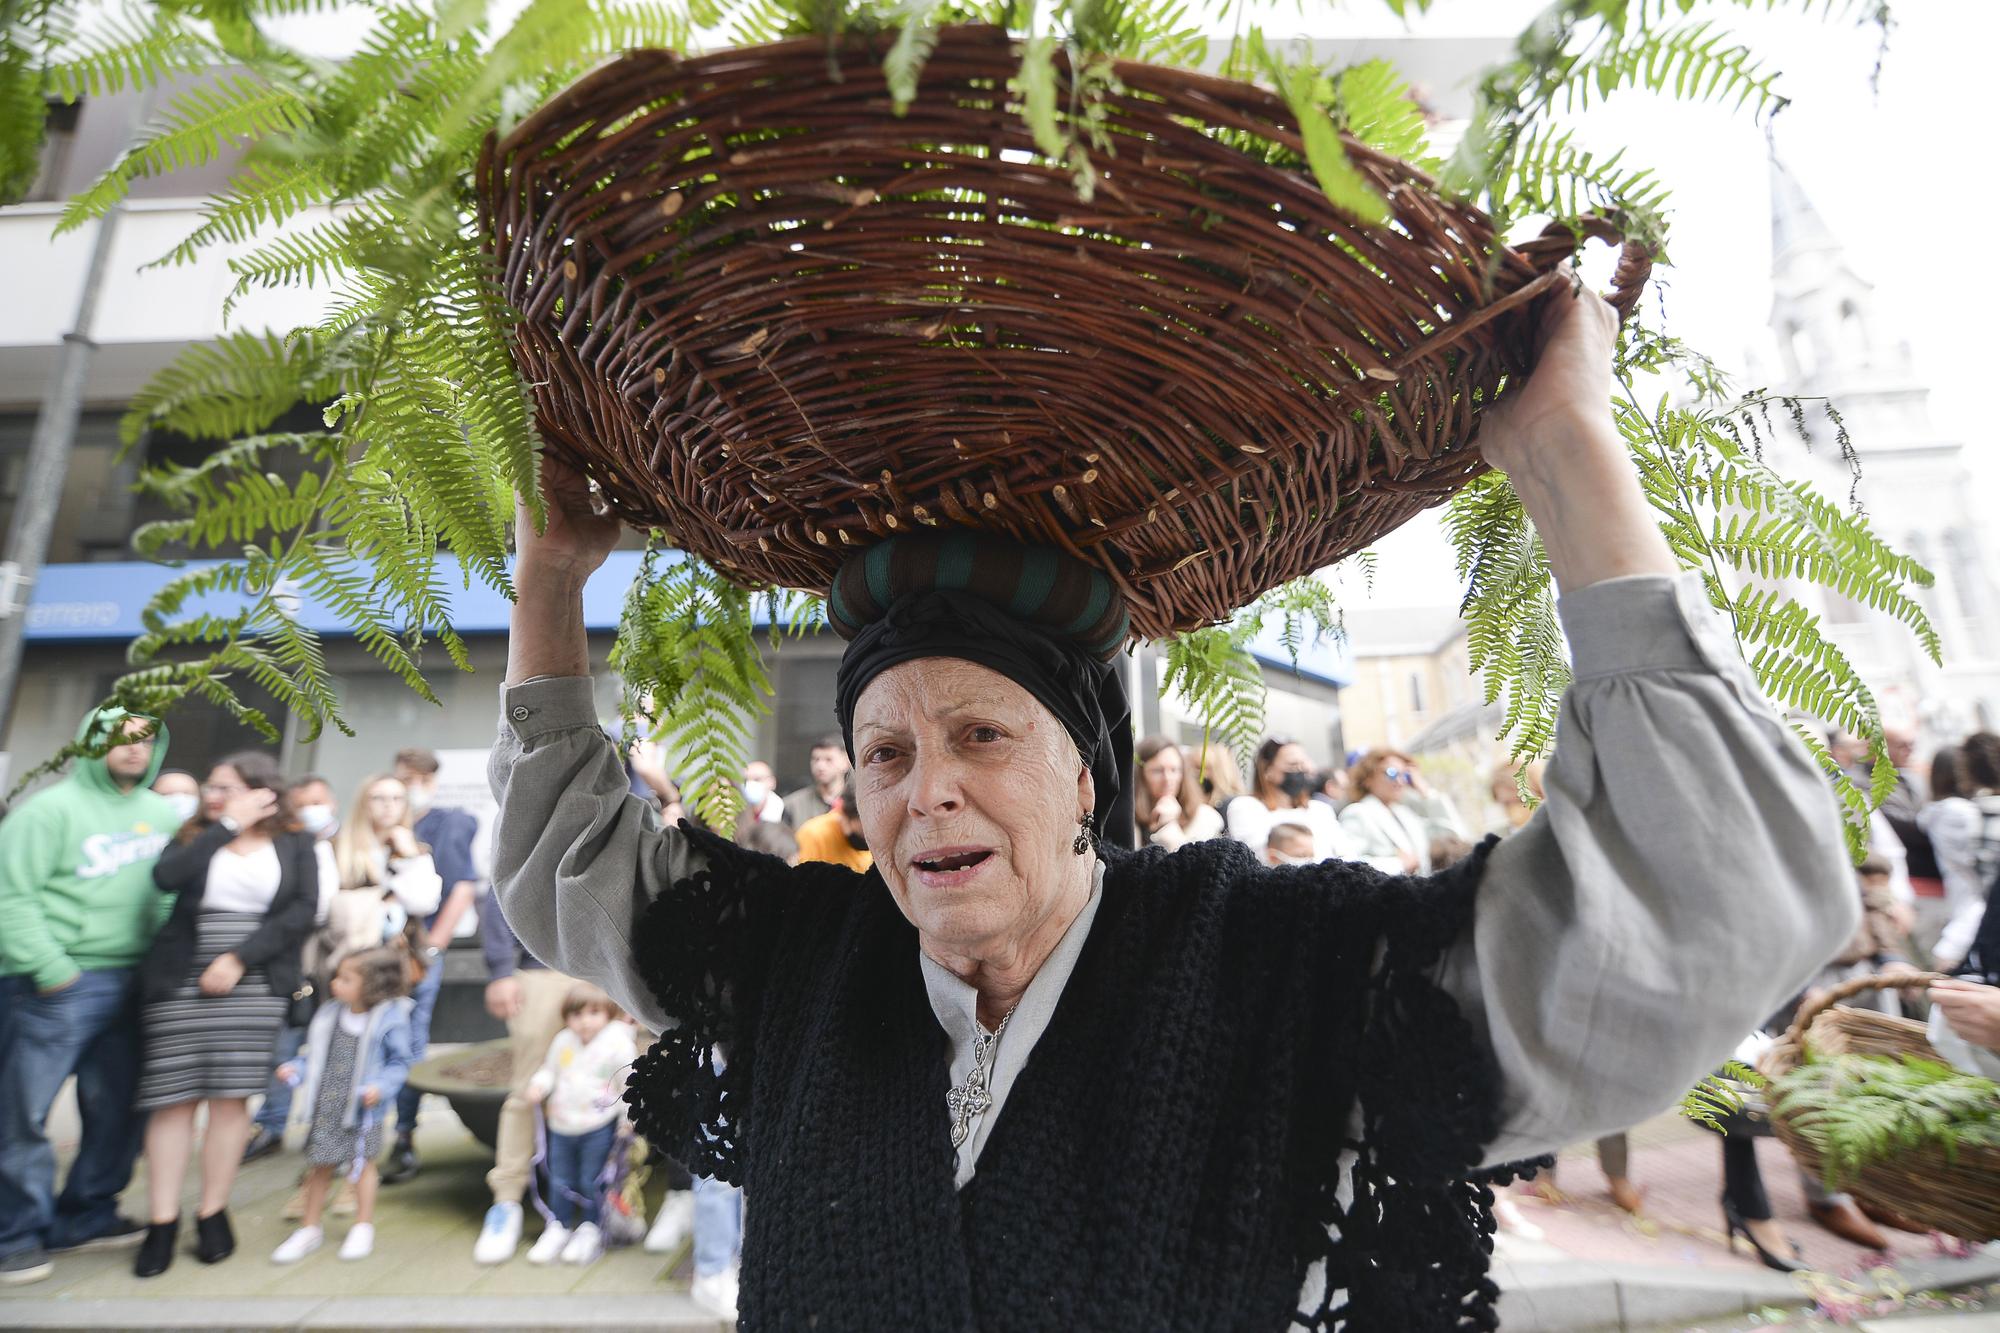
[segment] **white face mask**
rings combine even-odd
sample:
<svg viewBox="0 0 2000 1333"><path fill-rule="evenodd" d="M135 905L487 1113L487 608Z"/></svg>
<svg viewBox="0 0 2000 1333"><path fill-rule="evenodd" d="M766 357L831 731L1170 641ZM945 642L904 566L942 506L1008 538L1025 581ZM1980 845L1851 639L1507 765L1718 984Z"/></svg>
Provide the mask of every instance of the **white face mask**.
<svg viewBox="0 0 2000 1333"><path fill-rule="evenodd" d="M413 814L422 814L432 804L433 794L430 789L411 784L407 789L407 801Z"/></svg>
<svg viewBox="0 0 2000 1333"><path fill-rule="evenodd" d="M753 809L759 808L764 804L771 794L768 786L759 780L747 780L741 785L748 805Z"/></svg>
<svg viewBox="0 0 2000 1333"><path fill-rule="evenodd" d="M296 814L299 821L304 830L317 837L325 833L334 824L334 813L330 806L322 804L308 804L297 807Z"/></svg>
<svg viewBox="0 0 2000 1333"><path fill-rule="evenodd" d="M175 793L164 796L173 811L177 820L183 823L194 816L199 807L199 797L192 793Z"/></svg>

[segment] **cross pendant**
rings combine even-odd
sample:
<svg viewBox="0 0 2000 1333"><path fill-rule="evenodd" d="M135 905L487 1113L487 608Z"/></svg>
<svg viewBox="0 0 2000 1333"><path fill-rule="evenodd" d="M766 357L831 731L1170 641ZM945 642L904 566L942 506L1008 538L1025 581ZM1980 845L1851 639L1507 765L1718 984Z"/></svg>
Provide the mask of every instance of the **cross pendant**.
<svg viewBox="0 0 2000 1333"><path fill-rule="evenodd" d="M961 1147L969 1136L972 1121L989 1109L992 1100L985 1086L985 1070L976 1066L968 1076L964 1086L951 1088L947 1094L947 1105L952 1118L951 1141L954 1148Z"/></svg>

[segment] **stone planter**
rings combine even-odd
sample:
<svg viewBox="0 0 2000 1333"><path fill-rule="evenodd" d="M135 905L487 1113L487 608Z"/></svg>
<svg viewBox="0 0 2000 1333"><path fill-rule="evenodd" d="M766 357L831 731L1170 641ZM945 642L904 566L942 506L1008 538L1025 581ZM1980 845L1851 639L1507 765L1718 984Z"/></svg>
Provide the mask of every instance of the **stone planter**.
<svg viewBox="0 0 2000 1333"><path fill-rule="evenodd" d="M469 1132L489 1149L495 1146L499 1113L507 1096L512 1064L510 1039L500 1037L429 1058L412 1068L408 1083L422 1092L444 1096Z"/></svg>

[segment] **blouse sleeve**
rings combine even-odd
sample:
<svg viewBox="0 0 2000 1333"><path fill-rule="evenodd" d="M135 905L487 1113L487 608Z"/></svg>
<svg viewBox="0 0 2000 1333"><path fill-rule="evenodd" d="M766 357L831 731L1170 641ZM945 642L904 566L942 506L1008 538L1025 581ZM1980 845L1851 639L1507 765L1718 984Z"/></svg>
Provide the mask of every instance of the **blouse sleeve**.
<svg viewBox="0 0 2000 1333"><path fill-rule="evenodd" d="M653 1032L673 1026L638 970L631 939L643 910L667 887L692 875L704 863L680 830L663 826L653 805L633 794L614 745L596 723L589 677L542 678L502 690L502 724L489 760L489 779L498 805L494 821L493 888L507 923L530 953L548 966L599 985Z"/></svg>
<svg viewBox="0 0 2000 1333"><path fill-rule="evenodd" d="M1611 579L1566 595L1560 605L1576 668L1545 779L1547 797L1528 824L1493 851L1469 930L1447 956L1442 980L1490 1042L1502 1079L1501 1128L1485 1159L1490 1164L1517 1161L1631 1125L1676 1101L1806 982L1853 935L1860 909L1833 793L1804 748L1767 703L1692 574Z"/></svg>

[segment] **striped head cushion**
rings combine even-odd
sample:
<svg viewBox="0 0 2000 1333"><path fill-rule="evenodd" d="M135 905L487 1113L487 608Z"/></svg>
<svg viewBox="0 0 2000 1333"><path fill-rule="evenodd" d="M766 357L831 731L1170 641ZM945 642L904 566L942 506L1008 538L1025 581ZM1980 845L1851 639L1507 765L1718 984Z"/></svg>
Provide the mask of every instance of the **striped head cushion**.
<svg viewBox="0 0 2000 1333"><path fill-rule="evenodd" d="M1094 659L1110 662L1126 643L1130 622L1124 603L1106 573L1052 548L1028 546L976 532L960 530L946 533L897 536L852 555L842 564L828 592L827 617L834 630L848 640L905 595L937 589L962 592L979 598L1052 636L1072 642Z"/></svg>

